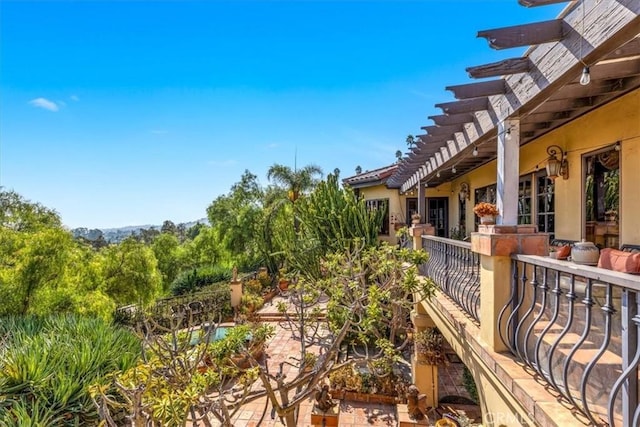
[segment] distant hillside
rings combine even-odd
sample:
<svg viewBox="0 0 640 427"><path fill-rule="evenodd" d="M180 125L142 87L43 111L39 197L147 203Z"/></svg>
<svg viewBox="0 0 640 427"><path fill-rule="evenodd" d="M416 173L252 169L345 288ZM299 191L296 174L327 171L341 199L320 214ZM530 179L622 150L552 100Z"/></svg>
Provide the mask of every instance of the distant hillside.
<svg viewBox="0 0 640 427"><path fill-rule="evenodd" d="M141 225L137 226L128 226L116 228L96 229L90 229L82 227L70 230L74 237L82 237L88 240L93 241L97 240L101 237L109 243L117 243L132 235L137 233L141 230L161 230L162 225ZM199 223L208 225L208 221L205 217L197 220L179 224L175 226L182 226L187 230L195 225Z"/></svg>

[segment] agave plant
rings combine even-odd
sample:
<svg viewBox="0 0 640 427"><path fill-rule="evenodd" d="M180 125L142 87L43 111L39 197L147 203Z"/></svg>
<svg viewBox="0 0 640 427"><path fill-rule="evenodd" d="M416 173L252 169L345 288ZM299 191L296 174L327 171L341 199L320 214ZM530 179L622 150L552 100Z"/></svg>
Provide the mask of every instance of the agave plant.
<svg viewBox="0 0 640 427"><path fill-rule="evenodd" d="M23 426L96 424L99 418L88 391L89 385L101 381L105 374L130 367L138 360L141 351L139 340L128 331L110 325L102 320L72 317L53 317L45 318L26 317L3 319L0 323L0 336L5 336L4 345L0 347L0 400L5 408L0 412L0 425L18 425Z"/></svg>

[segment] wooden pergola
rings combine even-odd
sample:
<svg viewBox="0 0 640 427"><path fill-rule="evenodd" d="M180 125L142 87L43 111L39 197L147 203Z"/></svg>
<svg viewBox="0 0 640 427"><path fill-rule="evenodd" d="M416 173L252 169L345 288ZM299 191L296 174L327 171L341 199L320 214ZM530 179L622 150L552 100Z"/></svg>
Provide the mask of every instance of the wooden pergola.
<svg viewBox="0 0 640 427"><path fill-rule="evenodd" d="M508 120L517 120L519 145L523 145L640 86L640 0L578 0L569 3L557 19L543 22L479 31L477 36L486 38L493 49L531 46L524 56L467 68L470 77L476 79L494 79L445 87L455 95L457 101L435 104L444 114L428 117L434 124L421 127L425 132L399 165L386 185L405 191L426 182L432 187L447 182L496 158L498 136L512 130ZM518 0L525 8L563 2L567 0ZM580 76L588 66L591 82L587 85L580 85Z"/></svg>

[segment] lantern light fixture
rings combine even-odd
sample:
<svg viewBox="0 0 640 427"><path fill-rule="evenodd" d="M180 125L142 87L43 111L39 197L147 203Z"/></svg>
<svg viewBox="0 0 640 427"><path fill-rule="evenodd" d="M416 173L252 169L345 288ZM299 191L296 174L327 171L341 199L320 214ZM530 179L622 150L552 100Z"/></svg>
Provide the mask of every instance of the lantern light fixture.
<svg viewBox="0 0 640 427"><path fill-rule="evenodd" d="M569 178L568 162L566 158L566 155L559 146L555 145L550 145L546 150L549 155L546 166L547 176L551 179L555 180L559 175L565 180ZM560 157L558 160L558 156Z"/></svg>

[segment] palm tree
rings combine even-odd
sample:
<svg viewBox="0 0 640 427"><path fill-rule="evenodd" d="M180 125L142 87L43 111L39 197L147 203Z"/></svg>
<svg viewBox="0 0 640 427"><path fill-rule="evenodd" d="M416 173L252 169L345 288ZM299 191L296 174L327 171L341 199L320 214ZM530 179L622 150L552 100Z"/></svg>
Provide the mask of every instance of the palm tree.
<svg viewBox="0 0 640 427"><path fill-rule="evenodd" d="M315 187L323 173L321 167L314 165L308 165L300 169L296 168L292 169L288 166L278 164L274 164L269 169L267 173L267 177L269 181L273 181L277 186L287 191L288 199L293 204L294 228L296 234L299 230L299 224L295 204L296 200L305 192Z"/></svg>
<svg viewBox="0 0 640 427"><path fill-rule="evenodd" d="M412 135L408 135L406 139L407 145L409 149L413 148L413 147L417 146L417 138L413 138L415 137Z"/></svg>
<svg viewBox="0 0 640 427"><path fill-rule="evenodd" d="M308 165L300 169L292 169L288 166L275 164L269 168L267 175L268 180L273 182L277 185L287 190L289 199L293 204L304 192L314 188L318 181L318 177L321 177L323 173L321 167L314 165Z"/></svg>

